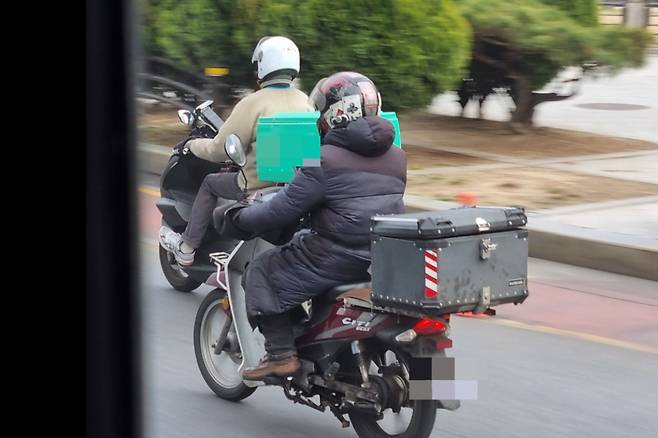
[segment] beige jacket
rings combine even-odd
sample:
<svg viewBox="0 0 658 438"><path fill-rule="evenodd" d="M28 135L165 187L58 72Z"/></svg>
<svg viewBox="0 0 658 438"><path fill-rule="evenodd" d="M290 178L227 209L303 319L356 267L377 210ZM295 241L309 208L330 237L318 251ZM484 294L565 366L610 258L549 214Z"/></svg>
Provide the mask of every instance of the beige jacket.
<svg viewBox="0 0 658 438"><path fill-rule="evenodd" d="M308 100L308 96L301 91L291 86L287 88L267 87L247 96L237 103L227 120L213 139L194 139L188 145L193 153L200 158L215 162L229 160L224 149L224 143L227 136L235 133L240 139L247 154L247 163L244 169L248 182L249 189L257 189L275 184L258 180L256 170L256 126L259 117L272 115L279 112L306 112L314 110Z"/></svg>

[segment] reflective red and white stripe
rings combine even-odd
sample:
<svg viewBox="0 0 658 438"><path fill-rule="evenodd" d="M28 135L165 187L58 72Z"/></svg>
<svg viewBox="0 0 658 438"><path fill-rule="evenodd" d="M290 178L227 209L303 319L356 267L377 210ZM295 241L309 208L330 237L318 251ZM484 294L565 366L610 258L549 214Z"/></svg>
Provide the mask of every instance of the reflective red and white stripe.
<svg viewBox="0 0 658 438"><path fill-rule="evenodd" d="M437 251L429 250L425 250L424 253L425 277L425 285L424 294L426 298L437 298L439 294L438 286L439 282L438 276L439 260Z"/></svg>

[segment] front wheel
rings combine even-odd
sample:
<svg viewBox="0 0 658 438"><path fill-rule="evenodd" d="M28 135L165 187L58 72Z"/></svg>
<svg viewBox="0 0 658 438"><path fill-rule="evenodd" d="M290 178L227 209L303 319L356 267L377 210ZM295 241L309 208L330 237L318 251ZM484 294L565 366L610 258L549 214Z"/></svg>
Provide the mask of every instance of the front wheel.
<svg viewBox="0 0 658 438"><path fill-rule="evenodd" d="M182 270L176 261L173 254L169 252L160 245L159 246L159 257L161 268L165 277L171 286L175 289L182 292L190 292L199 287L202 283L192 278Z"/></svg>
<svg viewBox="0 0 658 438"><path fill-rule="evenodd" d="M220 335L228 319L231 325L227 335L236 343L235 329L228 316L231 311L225 311L221 304L227 293L221 289L215 289L204 298L197 312L194 327L194 346L197 363L205 382L216 395L223 399L231 401L239 401L249 396L255 391L257 387L249 387L244 384L238 369L242 359L238 348L224 349L219 354L215 353L215 346L219 340Z"/></svg>

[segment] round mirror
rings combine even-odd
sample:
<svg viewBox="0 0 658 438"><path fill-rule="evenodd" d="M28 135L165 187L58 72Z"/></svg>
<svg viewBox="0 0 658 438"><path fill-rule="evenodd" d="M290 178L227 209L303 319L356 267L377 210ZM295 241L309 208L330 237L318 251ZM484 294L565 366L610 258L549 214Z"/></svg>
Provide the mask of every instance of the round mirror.
<svg viewBox="0 0 658 438"><path fill-rule="evenodd" d="M191 112L190 111L181 109L182 110L178 110L178 116L180 121L184 124L190 127L193 123L193 119L194 120Z"/></svg>
<svg viewBox="0 0 658 438"><path fill-rule="evenodd" d="M243 148L240 140L238 136L234 134L230 134L225 141L225 151L228 157L236 164L241 167L245 165L247 160L245 152Z"/></svg>

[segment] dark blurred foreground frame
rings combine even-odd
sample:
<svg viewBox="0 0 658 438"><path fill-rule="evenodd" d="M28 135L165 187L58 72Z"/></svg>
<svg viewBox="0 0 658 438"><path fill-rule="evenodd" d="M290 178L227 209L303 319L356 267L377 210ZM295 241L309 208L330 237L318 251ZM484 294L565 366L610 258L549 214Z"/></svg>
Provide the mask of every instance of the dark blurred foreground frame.
<svg viewBox="0 0 658 438"><path fill-rule="evenodd" d="M135 141L133 98L133 61L136 51L133 6L129 0L87 0L86 9L86 216L86 436L95 438L116 437L129 438L142 436L139 325L139 294L135 274L138 268L136 223L134 223L136 190L134 169Z"/></svg>

